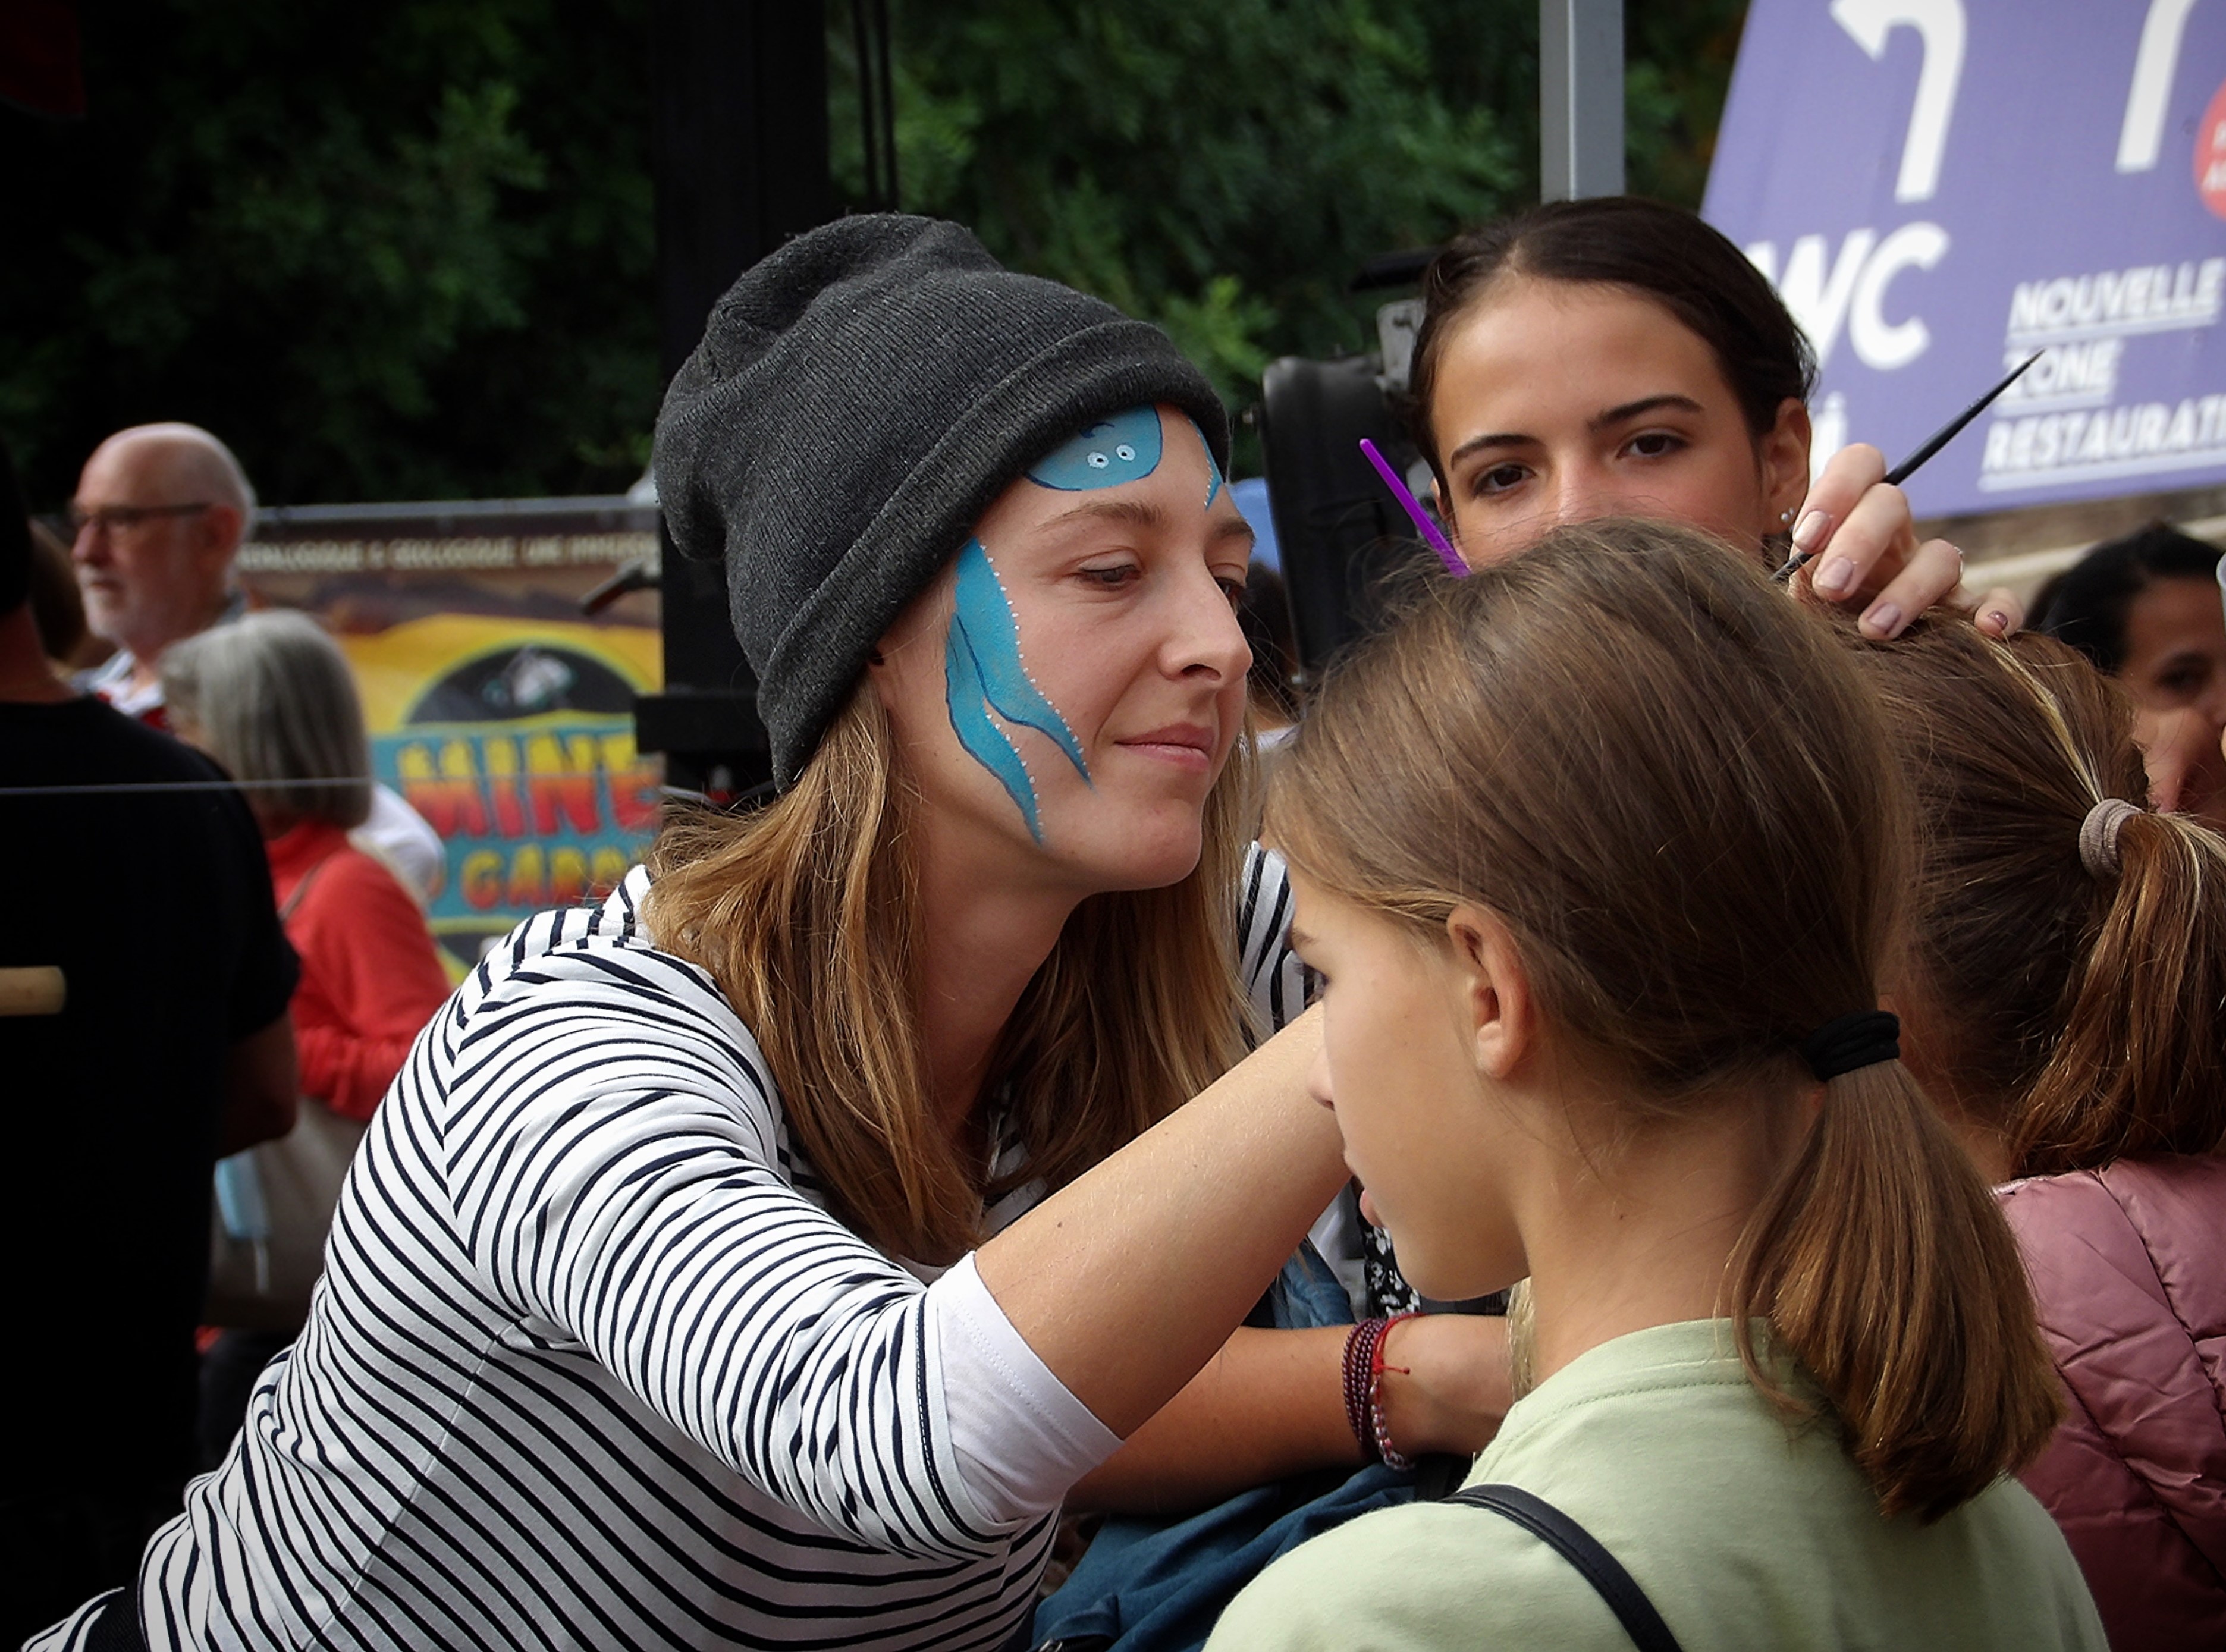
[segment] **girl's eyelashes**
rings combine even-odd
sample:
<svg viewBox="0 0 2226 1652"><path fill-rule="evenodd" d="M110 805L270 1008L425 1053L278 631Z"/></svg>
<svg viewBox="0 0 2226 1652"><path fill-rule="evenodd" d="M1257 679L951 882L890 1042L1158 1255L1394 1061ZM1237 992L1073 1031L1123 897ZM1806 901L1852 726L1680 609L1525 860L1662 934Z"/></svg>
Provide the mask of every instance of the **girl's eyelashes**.
<svg viewBox="0 0 2226 1652"><path fill-rule="evenodd" d="M1086 584L1100 589L1112 590L1120 588L1141 575L1141 569L1133 562L1084 566L1077 570L1077 575Z"/></svg>
<svg viewBox="0 0 2226 1652"><path fill-rule="evenodd" d="M1527 467L1510 462L1491 467L1476 473L1470 482L1470 492L1475 497L1488 497L1509 491L1528 479L1531 473Z"/></svg>
<svg viewBox="0 0 2226 1652"><path fill-rule="evenodd" d="M1644 432L1632 437L1625 444L1626 450L1641 458L1658 458L1679 451L1689 445L1686 439L1676 432L1656 430Z"/></svg>

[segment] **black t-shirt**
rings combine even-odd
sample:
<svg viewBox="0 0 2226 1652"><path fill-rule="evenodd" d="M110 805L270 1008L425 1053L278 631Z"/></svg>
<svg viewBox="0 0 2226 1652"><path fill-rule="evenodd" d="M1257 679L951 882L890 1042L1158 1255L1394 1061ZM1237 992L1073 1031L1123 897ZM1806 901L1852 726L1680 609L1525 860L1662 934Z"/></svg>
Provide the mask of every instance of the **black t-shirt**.
<svg viewBox="0 0 2226 1652"><path fill-rule="evenodd" d="M60 1015L0 1017L0 1063L10 1141L0 1172L0 1252L17 1272L9 1306L18 1426L0 1459L0 1496L25 1495L56 1483L126 1485L171 1479L191 1470L197 1372L192 1338L206 1287L211 1186L229 1047L284 1013L299 971L277 922L260 833L235 789L40 793L22 788L222 782L220 769L177 741L86 697L57 704L0 703L0 848L7 870L7 921L0 926L0 967L60 965L67 998Z"/></svg>

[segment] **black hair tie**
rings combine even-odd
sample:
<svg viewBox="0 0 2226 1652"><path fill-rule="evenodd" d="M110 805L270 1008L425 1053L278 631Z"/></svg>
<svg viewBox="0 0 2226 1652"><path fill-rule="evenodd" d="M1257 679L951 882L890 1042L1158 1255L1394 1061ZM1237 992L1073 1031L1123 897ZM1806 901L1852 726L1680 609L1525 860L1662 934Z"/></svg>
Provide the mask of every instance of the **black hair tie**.
<svg viewBox="0 0 2226 1652"><path fill-rule="evenodd" d="M1801 1043L1800 1051L1817 1080L1825 1081L1861 1068L1899 1059L1899 1017L1890 1012L1874 1009L1844 1015L1824 1024Z"/></svg>

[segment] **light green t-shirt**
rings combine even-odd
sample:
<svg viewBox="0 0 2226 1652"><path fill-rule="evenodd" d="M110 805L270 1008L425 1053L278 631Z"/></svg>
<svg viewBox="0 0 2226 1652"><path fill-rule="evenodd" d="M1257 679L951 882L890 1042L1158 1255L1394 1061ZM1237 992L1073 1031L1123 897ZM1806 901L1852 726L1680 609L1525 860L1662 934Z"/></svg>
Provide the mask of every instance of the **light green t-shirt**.
<svg viewBox="0 0 2226 1652"><path fill-rule="evenodd" d="M1869 1486L1827 1426L1790 1428L1751 1386L1733 1346L1731 1320L1674 1324L1620 1337L1580 1357L1510 1409L1498 1438L1479 1458L1468 1484L1510 1483L1547 1500L1584 1526L1632 1574L1687 1652L1776 1652L1790 1648L2000 1649L2002 1652L2107 1652L2104 1636L2078 1569L2051 1519L2024 1488L2007 1479L1930 1526L1879 1515ZM1316 1648L1336 1652L1549 1648L1558 1652L1629 1652L1631 1642L1589 1583L1554 1550L1498 1513L1458 1504L1420 1503L1371 1513L1304 1544L1265 1570L1227 1609L1207 1652Z"/></svg>

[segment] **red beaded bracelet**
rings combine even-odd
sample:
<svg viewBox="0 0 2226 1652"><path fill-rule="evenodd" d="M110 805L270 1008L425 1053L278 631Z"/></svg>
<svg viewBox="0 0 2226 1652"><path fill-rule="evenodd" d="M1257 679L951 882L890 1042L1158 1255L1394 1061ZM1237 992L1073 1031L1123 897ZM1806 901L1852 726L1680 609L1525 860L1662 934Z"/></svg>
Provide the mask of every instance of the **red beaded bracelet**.
<svg viewBox="0 0 2226 1652"><path fill-rule="evenodd" d="M1404 1313L1387 1318L1371 1318L1357 1323L1347 1337L1343 1357L1343 1391L1348 1423L1364 1455L1402 1471L1414 1467L1413 1460L1397 1451L1390 1440L1382 1406L1382 1381L1386 1369L1383 1349L1390 1325L1414 1315Z"/></svg>

